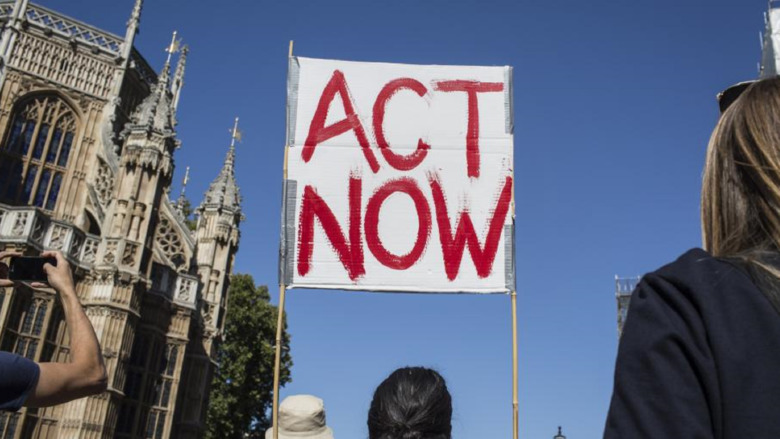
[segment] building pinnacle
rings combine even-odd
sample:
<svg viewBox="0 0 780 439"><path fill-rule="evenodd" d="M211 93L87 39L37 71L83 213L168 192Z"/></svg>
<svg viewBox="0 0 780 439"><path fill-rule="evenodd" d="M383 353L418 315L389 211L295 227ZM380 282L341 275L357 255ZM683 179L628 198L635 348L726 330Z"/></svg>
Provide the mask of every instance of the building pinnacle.
<svg viewBox="0 0 780 439"><path fill-rule="evenodd" d="M176 204L177 210L181 211L183 207L183 204L186 198L185 197L186 187L189 181L189 176L190 168L191 167L187 166L185 171L185 175L182 182L181 192L177 200L177 206Z"/></svg>
<svg viewBox="0 0 780 439"><path fill-rule="evenodd" d="M184 84L184 76L186 65L187 56L189 52L189 46L185 45L181 47L181 52L174 75L172 88L173 100L173 112L177 110L182 87Z"/></svg>
<svg viewBox="0 0 780 439"><path fill-rule="evenodd" d="M143 0L136 0L134 6L131 16L127 24L128 28L133 27L136 32L140 22L141 13L143 5Z"/></svg>
<svg viewBox="0 0 780 439"><path fill-rule="evenodd" d="M242 133L238 127L239 118L235 117L234 126L230 129L231 137L231 142L229 150L225 160L224 167L228 167L228 166L232 169L234 165L235 155L235 150L236 142L242 142Z"/></svg>
<svg viewBox="0 0 780 439"><path fill-rule="evenodd" d="M235 150L236 142L241 142L242 138L242 134L238 127L238 117L236 117L233 126L230 130L231 136L231 143L222 168L218 176L211 184L205 196L200 208L211 205L233 210L238 214L240 211L240 205L241 199L238 186L235 179L235 172L234 168L235 160Z"/></svg>
<svg viewBox="0 0 780 439"><path fill-rule="evenodd" d="M173 31L171 42L165 49L167 56L163 70L160 76L160 80L162 87L167 89L168 82L170 79L170 64L172 55L180 50L181 39L177 39L177 31Z"/></svg>
<svg viewBox="0 0 780 439"><path fill-rule="evenodd" d="M156 130L172 135L177 122L175 113L176 109L173 103L174 96L172 92L169 88L170 80L170 62L172 54L179 51L181 40L177 38L177 32L174 31L170 45L167 46L165 50L168 54L165 64L152 91L142 102L137 108L134 117L137 125L147 125Z"/></svg>

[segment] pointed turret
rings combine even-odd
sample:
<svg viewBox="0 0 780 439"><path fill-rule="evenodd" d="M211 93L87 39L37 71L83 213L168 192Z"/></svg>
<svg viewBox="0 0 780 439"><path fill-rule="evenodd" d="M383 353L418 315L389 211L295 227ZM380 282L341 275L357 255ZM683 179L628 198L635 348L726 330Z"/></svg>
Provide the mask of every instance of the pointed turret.
<svg viewBox="0 0 780 439"><path fill-rule="evenodd" d="M170 75L170 55L178 49L178 41L174 32L172 43L167 49L169 55L161 73L148 96L139 104L124 127L122 135L124 141L117 167L116 186L118 190L115 201L109 207L107 212L106 229L110 238L130 241L133 246L141 242L146 243L150 230L147 226L154 224L149 215L154 211L153 205L158 207L169 189L174 168L173 154L179 144L173 124L174 117L171 111L171 93L168 87ZM117 257L109 254L103 257L104 261L114 263ZM144 257L139 260L149 261Z"/></svg>
<svg viewBox="0 0 780 439"><path fill-rule="evenodd" d="M186 45L182 47L180 56L177 65L173 80L172 89L173 100L172 105L172 109L175 114L178 106L181 90L184 84L184 76L186 65L186 61L189 49Z"/></svg>
<svg viewBox="0 0 780 439"><path fill-rule="evenodd" d="M780 4L774 1L770 1L768 10L765 16L765 29L762 38L762 57L759 74L760 78L765 78L777 75L780 70Z"/></svg>
<svg viewBox="0 0 780 439"><path fill-rule="evenodd" d="M234 126L231 130L231 143L222 168L218 176L211 184L205 195L202 203L200 209L208 207L218 207L229 210L236 215L240 214L241 209L240 205L241 199L238 186L236 182L234 173L235 153L235 147L236 141L241 141L241 133L238 128L238 118L236 118Z"/></svg>
<svg viewBox="0 0 780 439"><path fill-rule="evenodd" d="M132 118L132 124L136 126L143 126L168 136L174 136L173 128L176 126L175 114L175 110L172 104L173 96L168 86L170 82L170 63L172 54L179 50L180 40L176 40L177 32L174 30L171 43L166 49L168 55L165 64L156 84L151 92L142 102L137 108Z"/></svg>
<svg viewBox="0 0 780 439"><path fill-rule="evenodd" d="M229 277L219 278L220 273L228 274L232 272L234 256L237 251L240 238L239 224L243 219L240 206L241 200L239 189L234 176L235 150L236 142L241 140L241 133L238 128L238 118L236 118L231 133L231 143L223 166L218 176L211 184L198 210L198 222L195 233L197 253L196 255L199 279L204 286L203 305L201 312L207 333L215 334L218 338L224 327L224 317L226 312ZM213 339L204 340L204 350L211 353L214 348Z"/></svg>

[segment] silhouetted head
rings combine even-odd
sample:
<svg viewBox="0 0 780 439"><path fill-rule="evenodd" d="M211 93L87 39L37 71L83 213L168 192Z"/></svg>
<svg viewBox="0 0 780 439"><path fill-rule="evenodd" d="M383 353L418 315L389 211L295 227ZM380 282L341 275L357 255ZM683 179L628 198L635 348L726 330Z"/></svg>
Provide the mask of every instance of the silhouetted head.
<svg viewBox="0 0 780 439"><path fill-rule="evenodd" d="M421 367L405 367L395 371L378 386L374 394L368 416L369 439L451 439L452 400L443 377L436 371Z"/></svg>

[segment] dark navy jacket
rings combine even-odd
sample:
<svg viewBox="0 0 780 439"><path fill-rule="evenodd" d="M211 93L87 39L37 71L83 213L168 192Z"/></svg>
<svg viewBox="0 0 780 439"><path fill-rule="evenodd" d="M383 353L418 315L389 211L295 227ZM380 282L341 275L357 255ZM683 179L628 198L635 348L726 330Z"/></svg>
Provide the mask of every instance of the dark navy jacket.
<svg viewBox="0 0 780 439"><path fill-rule="evenodd" d="M769 300L755 285L745 270L732 263L713 258L703 250L695 249L687 252L676 261L644 277L633 293L618 353L613 396L606 424L604 438L723 439L780 438L780 316Z"/></svg>
<svg viewBox="0 0 780 439"><path fill-rule="evenodd" d="M7 352L0 351L0 410L15 411L19 409L36 386L40 374L39 366L34 362L23 357Z"/></svg>

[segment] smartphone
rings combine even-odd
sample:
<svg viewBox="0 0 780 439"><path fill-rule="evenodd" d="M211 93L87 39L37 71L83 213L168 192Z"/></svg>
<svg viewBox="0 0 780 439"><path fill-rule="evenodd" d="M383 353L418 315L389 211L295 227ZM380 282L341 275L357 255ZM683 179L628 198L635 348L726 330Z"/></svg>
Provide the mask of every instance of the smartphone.
<svg viewBox="0 0 780 439"><path fill-rule="evenodd" d="M8 279L14 281L46 282L48 278L43 268L44 264L48 263L56 266L56 259L51 257L20 257L11 257L8 270Z"/></svg>

